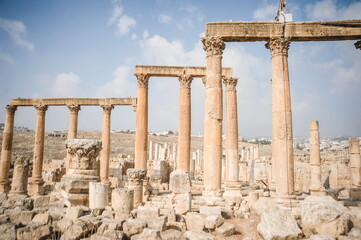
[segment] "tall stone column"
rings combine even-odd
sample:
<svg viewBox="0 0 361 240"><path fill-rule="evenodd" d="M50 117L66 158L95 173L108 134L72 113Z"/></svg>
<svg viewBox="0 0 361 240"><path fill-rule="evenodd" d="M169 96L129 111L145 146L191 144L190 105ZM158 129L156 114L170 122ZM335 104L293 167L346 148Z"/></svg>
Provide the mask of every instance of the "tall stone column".
<svg viewBox="0 0 361 240"><path fill-rule="evenodd" d="M9 175L9 171L10 167L12 153L13 137L14 122L15 112L17 108L17 106L7 105L6 108L6 115L5 126L3 134L2 145L0 165L0 194L3 193L8 193L10 189Z"/></svg>
<svg viewBox="0 0 361 240"><path fill-rule="evenodd" d="M311 195L315 195L317 196L322 195L326 195L325 190L322 185L321 182L321 168L320 149L319 128L319 122L314 120L313 120L311 121L310 122L309 129L310 139L309 137L310 151L311 178L310 191Z"/></svg>
<svg viewBox="0 0 361 240"><path fill-rule="evenodd" d="M203 193L204 196L214 196L212 195L220 196L221 184L222 147L222 132L223 110L222 81L222 56L225 45L223 41L220 37L201 38L207 55L206 60L207 63L206 68L206 77L202 78L206 88L205 110L204 127L204 158L205 162L204 175L204 184L205 190Z"/></svg>
<svg viewBox="0 0 361 240"><path fill-rule="evenodd" d="M266 45L266 48L270 49L272 56L272 159L276 172L276 194L279 199L287 200L294 197L294 170L293 147L292 118L291 105L290 88L288 66L288 52L290 41L283 38L271 38Z"/></svg>
<svg viewBox="0 0 361 240"><path fill-rule="evenodd" d="M78 126L78 113L80 110L80 105L74 104L70 104L72 105L67 105L67 106L70 111L69 127L68 132L68 139L75 139L77 138ZM66 164L65 162L66 171L68 171L70 162L70 156L67 152L66 159Z"/></svg>
<svg viewBox="0 0 361 240"><path fill-rule="evenodd" d="M14 166L12 182L11 187L10 194L26 194L27 192L28 175L29 165L29 157L24 156L20 155L16 155L18 156L15 156Z"/></svg>
<svg viewBox="0 0 361 240"><path fill-rule="evenodd" d="M193 79L191 75L184 74L179 76L180 88L180 103L179 118L178 141L178 160L177 169L181 169L185 171L190 171L190 165L191 133L191 91L190 87Z"/></svg>
<svg viewBox="0 0 361 240"><path fill-rule="evenodd" d="M242 197L240 192L241 186L239 180L238 155L238 127L237 104L237 97L236 86L239 79L230 77L228 78L223 78L223 81L226 87L226 178L225 191L223 196L230 204L239 203Z"/></svg>
<svg viewBox="0 0 361 240"><path fill-rule="evenodd" d="M33 167L32 176L29 181L29 187L28 192L30 196L34 195L43 194L43 186L44 182L42 178L43 157L44 151L45 124L45 114L48 107L47 105L35 105L36 111L37 109L37 114L35 138L34 154L33 161Z"/></svg>
<svg viewBox="0 0 361 240"><path fill-rule="evenodd" d="M100 155L100 174L101 182L107 184L109 184L109 172L110 150L110 141L111 119L111 110L115 107L112 105L100 105L103 109L102 130L102 149Z"/></svg>
<svg viewBox="0 0 361 240"><path fill-rule="evenodd" d="M361 188L361 166L360 147L360 143L359 139L355 138L350 138L349 141L349 150L351 167L351 171L352 187L354 187Z"/></svg>
<svg viewBox="0 0 361 240"><path fill-rule="evenodd" d="M139 168L146 169L147 167L147 157L148 125L148 88L149 76L142 74L136 74L137 79L138 83L138 96L136 122L135 150L135 168Z"/></svg>

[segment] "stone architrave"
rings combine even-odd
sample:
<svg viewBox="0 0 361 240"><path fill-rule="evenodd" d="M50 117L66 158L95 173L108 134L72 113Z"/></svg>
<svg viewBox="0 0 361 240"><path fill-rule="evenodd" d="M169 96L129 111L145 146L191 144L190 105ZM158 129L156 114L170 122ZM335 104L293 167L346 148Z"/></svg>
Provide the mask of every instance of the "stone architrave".
<svg viewBox="0 0 361 240"><path fill-rule="evenodd" d="M228 203L232 205L236 203L240 203L242 198L241 191L240 193L241 185L239 179L238 156L239 158L238 149L238 127L237 104L237 97L236 86L239 79L230 77L228 78L223 78L223 81L226 87L226 178L225 191L223 195L223 199L224 197Z"/></svg>
<svg viewBox="0 0 361 240"><path fill-rule="evenodd" d="M28 194L32 196L35 195L43 194L43 186L44 182L42 178L42 173L44 148L45 130L45 114L48 107L47 105L35 105L37 112L36 128L35 135L35 144L34 148L33 167L32 176L29 180Z"/></svg>
<svg viewBox="0 0 361 240"><path fill-rule="evenodd" d="M75 139L77 138L78 126L78 112L79 112L81 108L80 105L74 104L70 104L72 105L67 105L67 106L70 111L69 125L68 134L68 139ZM66 159L65 168L66 166L66 171L68 171L70 158L69 154L67 154Z"/></svg>
<svg viewBox="0 0 361 240"><path fill-rule="evenodd" d="M17 106L7 105L6 108L6 117L3 135L2 144L1 154L0 167L0 194L3 193L8 193L10 189L9 174L11 158L12 153L13 137L14 122L15 112L17 110Z"/></svg>
<svg viewBox="0 0 361 240"><path fill-rule="evenodd" d="M292 117L291 106L290 87L288 67L288 52L290 41L284 38L271 38L266 45L266 48L270 49L272 57L272 165L275 169L276 183L276 194L278 199L287 201L294 198L294 169L293 146Z"/></svg>
<svg viewBox="0 0 361 240"><path fill-rule="evenodd" d="M138 86L138 94L136 122L135 150L135 168L147 169L147 159L148 125L148 88L149 76L142 74L135 74L137 78Z"/></svg>
<svg viewBox="0 0 361 240"><path fill-rule="evenodd" d="M100 153L100 174L101 182L109 185L110 184L109 180L110 150L110 143L111 117L111 110L115 107L112 105L101 105L101 106L103 110L102 131L102 149Z"/></svg>
<svg viewBox="0 0 361 240"><path fill-rule="evenodd" d="M15 156L15 160L13 173L13 177L11 187L10 194L27 194L27 189L29 164L30 158L25 156L20 155L16 155L18 156Z"/></svg>
<svg viewBox="0 0 361 240"><path fill-rule="evenodd" d="M318 121L310 121L309 129L310 139L309 137L310 149L310 156L311 178L310 191L311 195L326 195L325 189L324 188L321 183L321 177L320 146L319 129L319 125Z"/></svg>
<svg viewBox="0 0 361 240"><path fill-rule="evenodd" d="M137 207L142 205L143 199L143 181L146 176L147 171L145 169L133 168L128 168L127 171L128 185L128 189L134 191L134 208L138 208Z"/></svg>
<svg viewBox="0 0 361 240"><path fill-rule="evenodd" d="M205 160L204 177L204 184L205 190L203 193L204 196L220 196L221 184L222 147L222 133L223 111L222 78L222 56L225 45L223 41L220 37L211 37L207 38L202 38L201 40L207 55L206 60L207 64L206 69L206 76L202 79L206 89L205 109L204 128L204 155L203 159Z"/></svg>
<svg viewBox="0 0 361 240"><path fill-rule="evenodd" d="M178 77L180 84L180 101L179 118L178 141L178 160L177 169L181 169L185 171L190 171L190 165L191 133L191 85L193 77L185 73Z"/></svg>
<svg viewBox="0 0 361 240"><path fill-rule="evenodd" d="M99 155L101 148L101 141L92 139L71 139L66 141L66 145L67 151L71 157L69 167L67 174L62 177L60 185L61 185L61 193L65 200L67 206L83 205L87 206L89 197L89 182L99 182Z"/></svg>
<svg viewBox="0 0 361 240"><path fill-rule="evenodd" d="M356 138L350 138L349 141L349 150L351 169L351 181L352 185L350 189L350 199L353 201L360 201L361 199L361 166L360 145L360 140Z"/></svg>

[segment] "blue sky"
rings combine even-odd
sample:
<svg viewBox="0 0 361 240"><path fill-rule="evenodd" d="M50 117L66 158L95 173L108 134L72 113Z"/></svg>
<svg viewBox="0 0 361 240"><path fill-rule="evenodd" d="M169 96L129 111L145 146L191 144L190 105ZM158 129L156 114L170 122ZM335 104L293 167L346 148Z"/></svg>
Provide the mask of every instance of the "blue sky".
<svg viewBox="0 0 361 240"><path fill-rule="evenodd" d="M278 0L241 1L237 0L220 1L134 0L113 1L101 0L54 1L40 0L28 1L0 0L0 122L5 121L5 107L12 98L81 97L119 97L136 96L136 79L133 74L135 65L156 65L205 66L205 54L199 41L207 22L232 20L239 21L273 20L277 10ZM294 136L308 136L308 120L319 120L321 136L336 136L340 135L361 136L361 51L354 48L354 41L338 42L322 42L292 43L289 52L289 58ZM223 58L223 67L233 67L235 76L239 78L238 90L238 102L239 134L248 138L271 135L271 62L269 50L264 48L264 43L227 43ZM178 128L179 84L177 78L151 78L149 90L149 129L155 131ZM307 21L349 19L361 19L361 0L328 0L312 1L288 0L288 9L293 15L294 21ZM195 79L192 85L192 134L203 133L204 97L205 91L200 79ZM79 130L101 130L102 111L100 107L83 107L79 114ZM50 107L47 112L46 131L68 129L69 110L65 107ZM116 107L112 112L112 129L135 129L135 114L130 107ZM17 110L15 124L35 129L36 112L34 108L24 107Z"/></svg>

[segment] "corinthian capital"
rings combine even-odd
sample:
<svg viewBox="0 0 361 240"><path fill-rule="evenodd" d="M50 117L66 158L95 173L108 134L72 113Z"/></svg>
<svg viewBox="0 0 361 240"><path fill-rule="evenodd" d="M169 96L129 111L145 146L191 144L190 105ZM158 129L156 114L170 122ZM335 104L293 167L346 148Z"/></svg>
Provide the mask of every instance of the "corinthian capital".
<svg viewBox="0 0 361 240"><path fill-rule="evenodd" d="M284 55L288 55L289 45L290 47L290 41L284 38L271 38L265 45L265 46L268 50L269 48L273 57L274 56L280 54Z"/></svg>
<svg viewBox="0 0 361 240"><path fill-rule="evenodd" d="M201 40L204 46L203 48L207 53L208 57L210 55L222 55L225 48L225 44L222 39L221 37L207 37L205 38L201 38Z"/></svg>
<svg viewBox="0 0 361 240"><path fill-rule="evenodd" d="M39 112L37 113L45 113L45 112L48 108L48 106L46 105L34 105L35 109Z"/></svg>
<svg viewBox="0 0 361 240"><path fill-rule="evenodd" d="M111 111L114 107L114 106L109 104L105 104L103 105L99 105L103 108L103 112L105 113L109 113L109 115Z"/></svg>
<svg viewBox="0 0 361 240"><path fill-rule="evenodd" d="M358 41L354 44L356 48L356 49L360 49L361 51L361 40L359 41Z"/></svg>
<svg viewBox="0 0 361 240"><path fill-rule="evenodd" d="M7 114L11 115L15 115L14 114L17 109L17 106L11 105L7 105L6 108Z"/></svg>
<svg viewBox="0 0 361 240"><path fill-rule="evenodd" d="M237 81L238 83L238 78L230 77L225 77L224 76L223 81L225 85L227 90L234 90L236 89Z"/></svg>
<svg viewBox="0 0 361 240"><path fill-rule="evenodd" d="M74 104L69 104L71 105L67 105L67 106L71 113L79 113L77 112L81 109L80 105Z"/></svg>
<svg viewBox="0 0 361 240"><path fill-rule="evenodd" d="M190 75L183 73L185 74L183 74L179 76L178 77L180 84L181 88L190 88L191 82L192 84L193 77Z"/></svg>
<svg viewBox="0 0 361 240"><path fill-rule="evenodd" d="M135 74L136 78L137 76L138 87L148 88L149 76L150 78L150 76L146 74L141 73L139 74Z"/></svg>

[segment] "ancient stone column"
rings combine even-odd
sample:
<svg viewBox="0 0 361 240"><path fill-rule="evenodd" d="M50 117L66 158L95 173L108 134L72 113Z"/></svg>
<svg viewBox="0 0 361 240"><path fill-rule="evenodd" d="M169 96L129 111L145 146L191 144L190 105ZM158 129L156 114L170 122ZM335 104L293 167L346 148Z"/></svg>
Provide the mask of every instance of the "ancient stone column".
<svg viewBox="0 0 361 240"><path fill-rule="evenodd" d="M136 74L137 79L138 83L138 96L136 122L135 150L135 168L139 168L146 169L147 167L147 152L148 130L148 86L149 76L142 74Z"/></svg>
<svg viewBox="0 0 361 240"><path fill-rule="evenodd" d="M100 174L101 182L107 184L109 184L109 172L110 150L110 145L111 115L111 110L115 107L112 105L100 105L103 109L102 131L102 149L100 155L101 156L100 161Z"/></svg>
<svg viewBox="0 0 361 240"><path fill-rule="evenodd" d="M310 139L309 137L310 151L311 178L310 191L311 195L325 195L325 190L321 182L321 169L320 148L319 129L319 125L318 121L317 121L311 120L313 121L310 121L309 129Z"/></svg>
<svg viewBox="0 0 361 240"><path fill-rule="evenodd" d="M186 171L190 171L190 159L191 137L191 91L190 87L193 79L192 76L185 74L179 76L180 88L180 101L179 118L178 141L178 160L177 169L181 169Z"/></svg>
<svg viewBox="0 0 361 240"><path fill-rule="evenodd" d="M153 147L154 149L153 145L153 141L150 141L149 144L149 148L148 152L149 150L148 154L149 160L153 160L154 159L153 154Z"/></svg>
<svg viewBox="0 0 361 240"><path fill-rule="evenodd" d="M32 176L29 180L29 187L28 191L29 195L33 196L34 195L43 194L43 186L44 182L42 178L43 157L44 151L45 126L45 114L48 107L47 105L34 105L37 111L37 115L35 135L35 144L34 148L33 167Z"/></svg>
<svg viewBox="0 0 361 240"><path fill-rule="evenodd" d="M361 188L361 166L360 147L360 143L359 139L355 138L350 138L349 141L349 150L351 167L351 171L352 187Z"/></svg>
<svg viewBox="0 0 361 240"><path fill-rule="evenodd" d="M276 195L281 200L286 200L294 197L294 170L293 147L292 118L290 88L288 68L288 52L290 41L283 38L271 38L266 45L266 48L270 49L272 56L272 159L276 172Z"/></svg>
<svg viewBox="0 0 361 240"><path fill-rule="evenodd" d="M17 108L17 106L7 105L6 108L6 117L3 135L2 144L1 154L0 167L0 194L3 193L8 193L10 189L9 175L9 171L10 167L12 153L13 137L14 122L15 112Z"/></svg>
<svg viewBox="0 0 361 240"><path fill-rule="evenodd" d="M355 44L356 49L360 49L361 51L361 39L359 42L358 40Z"/></svg>
<svg viewBox="0 0 361 240"><path fill-rule="evenodd" d="M129 168L127 170L128 185L128 189L134 191L134 208L138 208L137 207L142 205L143 189L143 180L146 176L146 172L147 172L145 169Z"/></svg>
<svg viewBox="0 0 361 240"><path fill-rule="evenodd" d="M26 194L27 192L28 175L29 165L29 158L25 156L24 156L19 155L15 156L14 166L12 182L11 187L10 194Z"/></svg>
<svg viewBox="0 0 361 240"><path fill-rule="evenodd" d="M239 181L238 155L238 127L237 104L237 96L236 87L238 79L230 77L228 78L223 78L223 81L226 87L226 178L225 191L223 196L230 204L239 203L242 197L240 191L241 185Z"/></svg>
<svg viewBox="0 0 361 240"><path fill-rule="evenodd" d="M210 37L201 39L207 54L206 61L207 62L206 69L206 77L203 78L203 82L206 88L205 110L204 127L204 158L205 162L204 175L204 184L205 190L203 193L204 196L210 196L215 195L220 196L221 182L222 149L222 130L223 112L222 79L222 56L225 45L223 41L220 37Z"/></svg>
<svg viewBox="0 0 361 240"><path fill-rule="evenodd" d="M89 185L89 208L92 209L103 209L109 205L109 184L102 183L96 182L90 182Z"/></svg>
<svg viewBox="0 0 361 240"><path fill-rule="evenodd" d="M68 132L68 139L75 139L77 138L78 126L78 113L80 110L80 105L72 104L71 105L67 105L67 106L70 111L69 127ZM70 156L67 153L65 167L66 167L66 171L68 171L69 167Z"/></svg>

